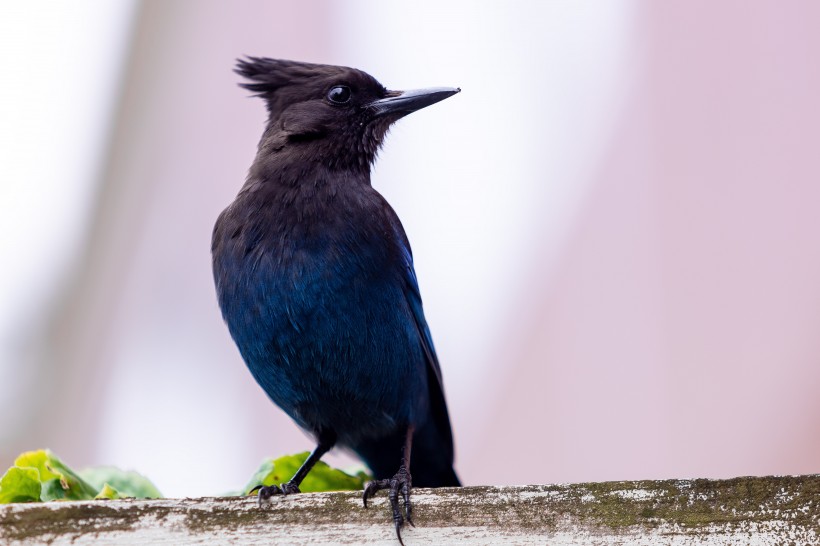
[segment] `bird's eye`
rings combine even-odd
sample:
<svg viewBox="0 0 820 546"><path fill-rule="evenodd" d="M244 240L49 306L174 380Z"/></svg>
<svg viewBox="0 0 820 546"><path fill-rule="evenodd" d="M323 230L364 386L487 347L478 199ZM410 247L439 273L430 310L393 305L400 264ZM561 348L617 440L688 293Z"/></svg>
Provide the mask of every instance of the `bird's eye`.
<svg viewBox="0 0 820 546"><path fill-rule="evenodd" d="M349 87L342 85L332 87L327 96L328 100L336 104L344 104L350 101L352 93Z"/></svg>

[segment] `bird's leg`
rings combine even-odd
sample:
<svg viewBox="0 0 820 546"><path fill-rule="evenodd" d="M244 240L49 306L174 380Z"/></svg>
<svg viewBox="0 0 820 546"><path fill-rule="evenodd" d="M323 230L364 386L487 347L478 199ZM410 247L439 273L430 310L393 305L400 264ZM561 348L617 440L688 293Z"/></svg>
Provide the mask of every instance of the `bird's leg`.
<svg viewBox="0 0 820 546"><path fill-rule="evenodd" d="M400 466L396 474L390 479L376 480L367 483L363 493L363 504L367 509L367 500L372 497L380 490L387 489L392 511L392 515L398 539L403 546L400 530L405 521L414 526L412 519L412 507L410 496L412 485L412 478L409 470L414 427L408 427ZM404 515L399 504L399 495L401 495L404 506Z"/></svg>
<svg viewBox="0 0 820 546"><path fill-rule="evenodd" d="M290 480L280 485L262 486L258 486L251 490L251 492L258 490L258 503L260 507L264 501L268 500L272 496L280 494L285 495L289 494L300 493L299 486L312 468L321 458L325 454L335 445L336 439L335 434L322 432L319 435L318 445L309 456Z"/></svg>

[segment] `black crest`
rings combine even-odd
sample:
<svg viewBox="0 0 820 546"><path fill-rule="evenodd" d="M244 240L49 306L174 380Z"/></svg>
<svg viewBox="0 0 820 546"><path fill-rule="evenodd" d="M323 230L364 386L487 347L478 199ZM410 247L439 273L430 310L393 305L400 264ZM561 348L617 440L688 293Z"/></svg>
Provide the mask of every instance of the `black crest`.
<svg viewBox="0 0 820 546"><path fill-rule="evenodd" d="M290 85L302 85L318 77L331 76L338 71L341 67L285 60L249 56L243 59L238 59L235 72L252 82L248 83L242 82L240 86L262 96L276 92L280 88Z"/></svg>
<svg viewBox="0 0 820 546"><path fill-rule="evenodd" d="M273 114L280 110L283 102L290 103L311 98L323 98L330 87L338 83L345 83L359 89L377 90L378 95L386 94L386 89L370 75L364 72L348 67L249 56L237 61L235 72L248 80L239 84L243 88L266 100L269 111Z"/></svg>

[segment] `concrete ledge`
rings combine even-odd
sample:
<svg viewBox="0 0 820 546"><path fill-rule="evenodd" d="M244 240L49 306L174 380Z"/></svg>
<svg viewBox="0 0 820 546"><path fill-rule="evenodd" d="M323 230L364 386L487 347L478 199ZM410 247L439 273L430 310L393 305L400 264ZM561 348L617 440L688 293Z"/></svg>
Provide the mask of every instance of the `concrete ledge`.
<svg viewBox="0 0 820 546"><path fill-rule="evenodd" d="M505 544L604 545L820 545L820 475L788 477L752 477L723 480L675 480L502 487L474 487L413 491L416 527L403 530L406 546L426 544ZM67 502L0 505L0 544L6 545L193 544L374 544L397 545L385 497L382 492L367 511L362 508L359 492L337 492L274 498L264 509L257 508L255 498L217 498Z"/></svg>

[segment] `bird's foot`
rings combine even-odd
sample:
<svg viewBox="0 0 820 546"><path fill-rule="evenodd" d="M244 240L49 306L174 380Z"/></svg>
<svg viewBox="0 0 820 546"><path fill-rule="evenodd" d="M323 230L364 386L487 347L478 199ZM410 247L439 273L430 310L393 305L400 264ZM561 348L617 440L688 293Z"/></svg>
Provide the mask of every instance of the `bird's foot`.
<svg viewBox="0 0 820 546"><path fill-rule="evenodd" d="M379 491L384 489L388 490L388 496L391 506L392 512L392 516L399 542L403 545L400 531L405 521L414 527L412 519L412 505L410 499L410 493L412 486L411 474L403 464L394 476L389 479L371 481L366 484L363 494L363 503L365 508L367 508L367 501ZM402 498L404 507L404 514L399 504L399 494Z"/></svg>
<svg viewBox="0 0 820 546"><path fill-rule="evenodd" d="M259 507L261 508L262 504L273 496L278 495L287 495L301 492L299 488L295 483L290 482L286 482L279 485L264 486L260 485L255 487L250 492L258 491L257 499Z"/></svg>

